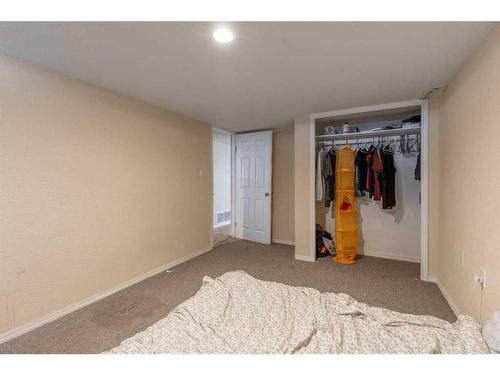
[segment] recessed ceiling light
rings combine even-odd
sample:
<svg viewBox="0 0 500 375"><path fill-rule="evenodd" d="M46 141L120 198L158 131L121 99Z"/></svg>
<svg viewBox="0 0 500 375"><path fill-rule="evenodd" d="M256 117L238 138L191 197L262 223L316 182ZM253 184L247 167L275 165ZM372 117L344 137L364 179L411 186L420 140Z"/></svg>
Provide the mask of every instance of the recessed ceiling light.
<svg viewBox="0 0 500 375"><path fill-rule="evenodd" d="M213 38L217 41L221 43L228 43L232 41L234 37L233 33L229 30L225 28L221 28L216 30L213 34Z"/></svg>

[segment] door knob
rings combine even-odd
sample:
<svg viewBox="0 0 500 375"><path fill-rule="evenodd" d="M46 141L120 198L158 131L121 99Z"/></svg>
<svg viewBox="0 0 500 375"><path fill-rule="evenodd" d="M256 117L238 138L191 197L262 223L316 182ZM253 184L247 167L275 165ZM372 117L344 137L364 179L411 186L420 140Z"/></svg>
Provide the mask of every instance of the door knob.
<svg viewBox="0 0 500 375"><path fill-rule="evenodd" d="M267 192L265 194L266 197L270 196L270 194L271 193Z"/></svg>

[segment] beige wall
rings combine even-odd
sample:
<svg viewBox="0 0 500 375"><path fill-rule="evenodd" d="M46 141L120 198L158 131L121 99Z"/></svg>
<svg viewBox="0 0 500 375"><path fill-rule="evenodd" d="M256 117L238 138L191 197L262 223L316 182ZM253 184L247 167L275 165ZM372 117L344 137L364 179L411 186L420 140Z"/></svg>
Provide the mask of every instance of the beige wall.
<svg viewBox="0 0 500 375"><path fill-rule="evenodd" d="M210 129L207 125L96 88L75 80L5 57L0 58L0 333L21 326L109 289L161 266L209 247L210 235L210 196L211 192Z"/></svg>
<svg viewBox="0 0 500 375"><path fill-rule="evenodd" d="M311 225L314 219L314 215L313 208L310 203L313 199L313 185L311 181L311 173L314 173L314 167L311 163L312 153L315 151L311 149L311 139L314 135L310 125L310 121L309 116L305 115L295 117L294 136L294 167L295 173L294 178L295 184L294 198L295 224L295 257L299 259L314 261L315 257L315 236L314 229Z"/></svg>
<svg viewBox="0 0 500 375"><path fill-rule="evenodd" d="M500 28L498 25L437 99L440 101L438 118L439 130L438 167L439 172L438 211L438 239L437 268L432 268L442 286L461 313L471 314L478 320L482 322L495 311L500 309L500 202L498 195L500 188L500 154L499 150L500 128ZM486 288L482 291L478 286L474 286L473 277L481 272L481 268L485 268L487 275Z"/></svg>
<svg viewBox="0 0 500 375"><path fill-rule="evenodd" d="M272 240L279 242L281 241L293 243L294 239L294 130L291 126L290 128L275 130L273 133L273 179L272 222Z"/></svg>

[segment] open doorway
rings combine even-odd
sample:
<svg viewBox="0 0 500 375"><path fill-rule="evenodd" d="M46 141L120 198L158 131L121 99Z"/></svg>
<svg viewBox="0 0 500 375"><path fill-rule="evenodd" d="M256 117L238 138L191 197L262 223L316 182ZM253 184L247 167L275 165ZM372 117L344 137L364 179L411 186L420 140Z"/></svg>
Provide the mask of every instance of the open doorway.
<svg viewBox="0 0 500 375"><path fill-rule="evenodd" d="M233 218L232 195L232 134L214 128L212 134L213 150L212 154L213 176L213 242L214 246L219 244L229 239L233 233L232 227Z"/></svg>

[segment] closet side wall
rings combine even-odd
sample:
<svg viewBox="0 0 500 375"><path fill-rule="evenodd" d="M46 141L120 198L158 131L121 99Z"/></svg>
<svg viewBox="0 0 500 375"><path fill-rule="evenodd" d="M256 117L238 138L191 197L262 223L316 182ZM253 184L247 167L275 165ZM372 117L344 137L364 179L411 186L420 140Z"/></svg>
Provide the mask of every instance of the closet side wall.
<svg viewBox="0 0 500 375"><path fill-rule="evenodd" d="M294 180L295 189L294 193L295 201L295 257L299 259L314 261L314 247L313 247L315 235L314 230L311 224L314 214L311 205L313 198L313 189L314 185L311 180L314 168L311 162L311 156L314 151L311 144L311 139L314 135L313 129L311 129L309 116L305 115L295 117L294 140L294 152L295 156L294 160L295 172Z"/></svg>
<svg viewBox="0 0 500 375"><path fill-rule="evenodd" d="M439 133L440 129L439 120L440 119L439 112L441 101L442 93L441 89L430 98L428 108L429 112L428 116L429 122L428 126L429 152L428 158L429 172L428 185L429 200L428 235L429 271L429 278L437 278L438 273L439 237L439 183L440 179L439 160Z"/></svg>
<svg viewBox="0 0 500 375"><path fill-rule="evenodd" d="M209 248L211 227L211 130L207 125L92 86L71 78L6 57L0 58L0 333L19 327L105 292L175 261L185 259Z"/></svg>
<svg viewBox="0 0 500 375"><path fill-rule="evenodd" d="M272 238L273 242L293 244L295 239L294 232L294 133L294 129L292 127L284 129L280 129L273 131L273 185L272 190L273 194L272 199Z"/></svg>
<svg viewBox="0 0 500 375"><path fill-rule="evenodd" d="M444 289L461 313L471 314L482 323L495 311L500 309L500 200L498 196L500 189L500 151L499 147L500 131L500 26L496 26L488 36L480 47L443 91L439 123L440 130L439 147L439 232L438 279ZM481 269L485 269L487 276L486 288L482 290L478 285L474 285L474 275L481 274Z"/></svg>

